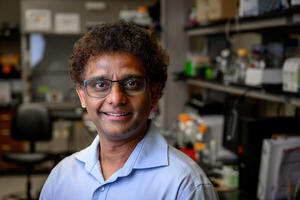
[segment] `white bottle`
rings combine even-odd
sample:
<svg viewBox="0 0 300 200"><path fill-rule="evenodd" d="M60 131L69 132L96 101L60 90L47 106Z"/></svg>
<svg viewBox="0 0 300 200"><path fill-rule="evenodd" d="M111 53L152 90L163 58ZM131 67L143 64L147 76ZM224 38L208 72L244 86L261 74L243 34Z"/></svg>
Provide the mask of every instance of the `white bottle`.
<svg viewBox="0 0 300 200"><path fill-rule="evenodd" d="M152 20L148 12L148 11L147 7L143 6L142 6L138 8L138 12L136 18L134 20L135 23L142 26L147 26L151 25L152 21Z"/></svg>
<svg viewBox="0 0 300 200"><path fill-rule="evenodd" d="M246 49L238 49L238 56L235 62L236 71L235 75L236 77L236 81L239 83L244 83L245 81L246 75L246 71L249 65L249 61L247 57L248 55L248 53Z"/></svg>

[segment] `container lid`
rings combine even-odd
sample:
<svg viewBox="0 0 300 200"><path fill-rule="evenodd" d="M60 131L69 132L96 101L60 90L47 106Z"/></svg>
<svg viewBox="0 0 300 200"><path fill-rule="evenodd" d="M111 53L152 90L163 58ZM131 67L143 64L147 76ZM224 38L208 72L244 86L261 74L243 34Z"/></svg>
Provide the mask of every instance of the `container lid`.
<svg viewBox="0 0 300 200"><path fill-rule="evenodd" d="M245 49L238 49L238 52L237 52L239 56L247 56L248 55L248 51Z"/></svg>
<svg viewBox="0 0 300 200"><path fill-rule="evenodd" d="M181 113L183 114L179 114L178 117L179 121L186 122L191 120L189 116L185 114Z"/></svg>
<svg viewBox="0 0 300 200"><path fill-rule="evenodd" d="M200 124L197 128L199 132L206 132L207 130L207 126L201 125Z"/></svg>

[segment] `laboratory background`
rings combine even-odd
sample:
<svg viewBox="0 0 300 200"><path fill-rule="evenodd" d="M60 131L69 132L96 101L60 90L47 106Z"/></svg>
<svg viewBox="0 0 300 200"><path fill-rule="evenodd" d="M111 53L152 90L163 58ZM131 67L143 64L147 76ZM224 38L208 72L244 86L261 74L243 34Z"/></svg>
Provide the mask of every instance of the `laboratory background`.
<svg viewBox="0 0 300 200"><path fill-rule="evenodd" d="M120 20L130 21L156 34L162 45L168 52L170 57L166 87L157 107L152 110L150 116L169 144L177 148L199 164L214 185L220 199L237 200L247 200L300 199L300 17L300 0L295 0L0 0L0 200L23 199L38 199L42 187L52 168L65 157L88 146L97 134L94 124L88 119L86 111L82 109L73 84L69 78L68 61L75 41L95 25Z"/></svg>

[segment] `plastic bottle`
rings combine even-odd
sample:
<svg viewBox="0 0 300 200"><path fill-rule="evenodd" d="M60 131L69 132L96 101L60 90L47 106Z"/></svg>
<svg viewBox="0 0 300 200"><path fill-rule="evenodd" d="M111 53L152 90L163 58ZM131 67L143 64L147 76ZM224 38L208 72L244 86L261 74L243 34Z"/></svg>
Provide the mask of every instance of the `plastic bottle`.
<svg viewBox="0 0 300 200"><path fill-rule="evenodd" d="M266 65L264 57L264 48L260 46L254 46L252 50L252 56L250 60L250 68L258 68L262 69L265 68Z"/></svg>
<svg viewBox="0 0 300 200"><path fill-rule="evenodd" d="M201 163L202 161L203 156L203 152L202 152L206 147L206 146L203 142L204 133L207 131L207 127L203 125L200 125L197 127L198 131L197 133L196 133L194 145L193 144L194 148L194 149L196 153L196 158L197 162Z"/></svg>
<svg viewBox="0 0 300 200"><path fill-rule="evenodd" d="M203 140L204 133L207 131L207 127L203 125L199 125L197 128L198 131L196 135L196 141L198 142L202 142Z"/></svg>
<svg viewBox="0 0 300 200"><path fill-rule="evenodd" d="M211 140L210 143L210 152L211 160L210 159L211 163L210 161L211 166L216 166L217 158L216 143L216 141L215 140Z"/></svg>
<svg viewBox="0 0 300 200"><path fill-rule="evenodd" d="M140 6L138 9L138 13L134 21L136 24L144 26L149 26L152 22L152 20L148 12L148 11L147 7L144 6Z"/></svg>
<svg viewBox="0 0 300 200"><path fill-rule="evenodd" d="M239 83L245 83L246 71L249 65L249 61L247 57L248 55L248 51L245 49L238 49L238 53L237 51L238 56L235 62L236 72L235 77L236 75L236 81Z"/></svg>
<svg viewBox="0 0 300 200"><path fill-rule="evenodd" d="M182 113L178 115L178 124L179 130L177 134L177 142L180 147L184 146L187 140L186 135L186 133L185 133L188 126L188 122L191 121L190 117L187 115Z"/></svg>

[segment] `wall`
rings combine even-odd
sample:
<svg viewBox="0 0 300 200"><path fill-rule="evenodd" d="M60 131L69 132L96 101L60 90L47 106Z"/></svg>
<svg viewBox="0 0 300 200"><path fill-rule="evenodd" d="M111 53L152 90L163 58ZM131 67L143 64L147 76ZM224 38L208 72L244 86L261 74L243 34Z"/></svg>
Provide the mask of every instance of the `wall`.
<svg viewBox="0 0 300 200"><path fill-rule="evenodd" d="M0 24L2 24L4 22L12 22L18 24L19 24L20 18L20 0L0 0Z"/></svg>
<svg viewBox="0 0 300 200"><path fill-rule="evenodd" d="M61 91L64 95L64 101L74 101L78 100L75 93L72 83L69 78L67 67L68 67L68 59L71 54L72 48L74 43L83 33L87 31L89 25L104 22L112 22L119 19L119 11L123 9L137 9L139 5L149 6L155 3L155 0L142 0L144 1L133 0L119 1L115 0L111 1L106 0L100 1L106 3L106 8L103 10L87 10L85 7L86 0L65 0L61 1L57 0L22 0L20 12L21 12L21 29L23 37L22 42L27 45L22 46L22 58L26 58L30 51L30 47L28 39L28 35L33 34L25 27L25 14L28 9L46 9L51 12L52 28L47 31L42 31L38 32L44 35L46 45L44 57L41 62L36 68L31 70L29 67L29 60L25 60L22 65L23 69L23 74L24 86L23 101L27 102L33 97L32 101L40 101L45 99L45 94L39 93L39 88L42 86L54 91ZM54 30L54 23L55 15L59 13L75 13L80 15L80 33L70 34L57 34ZM28 82L26 77L30 76L32 70L32 81Z"/></svg>
<svg viewBox="0 0 300 200"><path fill-rule="evenodd" d="M170 127L172 123L176 122L178 114L181 112L183 112L184 104L187 98L187 93L188 93L186 84L183 82L174 82L174 72L178 72L184 70L184 65L186 58L186 47L187 49L186 36L184 30L187 20L187 16L189 1L183 0L162 0L162 8L161 12L162 16L162 23L163 31L162 36L163 44L169 54L170 58L170 63L168 71L168 79L163 98L161 100L161 104L163 119L163 123L162 128L166 130Z"/></svg>
<svg viewBox="0 0 300 200"><path fill-rule="evenodd" d="M59 13L73 13L80 14L80 24L82 33L86 31L89 24L95 24L103 22L111 22L115 21L119 19L119 11L125 9L131 10L135 10L140 6L149 6L154 4L156 0L128 0L124 1L112 0L105 0L97 1L105 3L106 7L101 10L87 10L85 6L87 2L92 2L94 1L80 0L61 0L63 1L57 0L22 0L21 7L21 26L22 32L29 32L24 25L25 23L25 14L26 10L31 9L46 9L50 11L52 16L52 25L54 20L54 16ZM49 33L53 33L53 29L45 32Z"/></svg>

